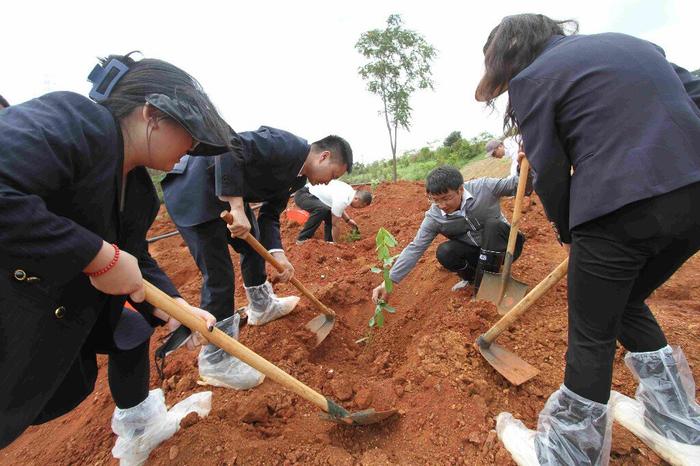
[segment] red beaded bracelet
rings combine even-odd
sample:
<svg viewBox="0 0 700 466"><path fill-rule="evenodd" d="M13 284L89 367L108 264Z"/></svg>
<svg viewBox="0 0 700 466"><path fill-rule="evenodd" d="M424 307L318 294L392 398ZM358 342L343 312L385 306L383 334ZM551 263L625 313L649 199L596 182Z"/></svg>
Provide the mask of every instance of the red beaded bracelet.
<svg viewBox="0 0 700 466"><path fill-rule="evenodd" d="M115 266L118 261L120 254L120 250L116 244L112 244L115 252L114 256L108 265L101 269L95 272L91 273L87 273L88 276L93 278L104 274L110 270Z"/></svg>

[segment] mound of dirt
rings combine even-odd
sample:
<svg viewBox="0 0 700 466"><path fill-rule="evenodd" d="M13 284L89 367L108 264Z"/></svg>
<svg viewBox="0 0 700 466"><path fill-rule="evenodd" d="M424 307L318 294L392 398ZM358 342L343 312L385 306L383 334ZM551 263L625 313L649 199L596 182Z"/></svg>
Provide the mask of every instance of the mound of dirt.
<svg viewBox="0 0 700 466"><path fill-rule="evenodd" d="M151 455L149 464L287 465L476 464L513 464L493 432L496 414L507 410L533 428L548 395L562 384L567 331L565 282L557 285L516 324L499 338L499 342L540 370L539 376L519 387L511 386L482 359L472 342L500 317L492 304L472 301L471 291L450 292L457 278L440 267L434 256L437 243L431 246L416 268L397 288L390 302L398 311L388 316L384 328L368 333L367 323L373 312L370 293L380 280L369 268L376 263L374 236L381 226L396 235L400 249L410 242L429 204L422 183L402 182L377 186L372 207L349 213L359 224L363 237L357 242L328 244L320 236L299 246L294 243L300 227L283 224L283 241L299 280L339 315L334 330L318 349L303 326L318 313L304 297L293 314L262 327L244 327L241 342L311 387L352 410L397 408L402 415L382 424L362 427L343 426L319 421L316 408L267 379L260 387L243 392L197 385L196 351L180 350L169 357L163 382L152 369L151 386L163 388L170 405L197 391L213 389L213 408L208 418L191 418L173 438L159 446ZM94 393L74 411L45 425L31 427L13 444L0 452L0 464L46 465L51 464L116 464L110 451L115 439L109 423L114 408L103 366ZM672 344L682 345L698 381L700 352L698 313L700 309L700 258L695 256L648 301ZM513 276L534 286L564 259L564 252L556 241L536 197L521 223L527 239L522 257L514 265ZM190 303L198 304L201 277L182 239L176 236L151 244L151 252ZM662 464L660 459L626 430L615 427L611 464ZM636 387L622 360L622 349L616 355L613 388L632 396ZM163 211L151 231L151 237L175 229ZM275 287L279 295L299 294L290 284ZM236 291L237 304L242 305L246 299L239 279ZM154 349L165 333L159 328L151 345ZM512 210L512 200L505 200L505 212ZM355 342L368 335L363 344Z"/></svg>

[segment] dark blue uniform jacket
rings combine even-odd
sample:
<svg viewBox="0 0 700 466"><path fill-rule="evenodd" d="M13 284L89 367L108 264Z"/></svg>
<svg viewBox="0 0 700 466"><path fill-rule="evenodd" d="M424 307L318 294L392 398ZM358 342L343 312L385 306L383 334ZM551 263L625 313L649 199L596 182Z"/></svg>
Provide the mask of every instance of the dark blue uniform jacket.
<svg viewBox="0 0 700 466"><path fill-rule="evenodd" d="M97 253L104 239L137 257L144 277L172 296L178 295L175 288L148 253L145 236L158 211L159 204L149 176L144 168L137 168L128 173L123 205L120 211L120 197L122 188L123 142L119 125L107 109L77 94L59 91L7 109L0 113L0 449L15 439L29 424L43 422L67 412L83 400L93 390L97 372L95 352L113 350L110 329L121 314L125 297L108 296L96 290L82 271ZM151 306L138 304L138 310L150 319Z"/></svg>
<svg viewBox="0 0 700 466"><path fill-rule="evenodd" d="M534 186L550 219L555 223L563 241L570 242L570 230L581 224L602 216L633 202L666 193L700 180L700 81L683 69L667 62L663 50L653 44L624 34L606 33L594 35L554 36L537 59L509 82L509 95L525 145L525 151L535 173Z"/></svg>
<svg viewBox="0 0 700 466"><path fill-rule="evenodd" d="M307 141L288 132L262 125L258 130L239 133L242 149L239 153L228 153L214 158L186 157L167 175L162 184L166 206L171 217L178 226L189 227L217 219L222 210L228 209L230 205L219 200L218 196L242 197L247 202L265 202L258 213L258 222L260 229L260 241L267 249L282 249L278 219L288 203L290 194L304 186L307 179L299 174L311 148Z"/></svg>

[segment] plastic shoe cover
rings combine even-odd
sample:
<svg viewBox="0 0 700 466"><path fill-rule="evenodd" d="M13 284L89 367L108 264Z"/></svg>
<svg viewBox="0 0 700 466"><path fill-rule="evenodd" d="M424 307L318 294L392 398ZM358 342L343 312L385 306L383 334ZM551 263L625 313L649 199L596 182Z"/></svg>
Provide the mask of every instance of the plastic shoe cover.
<svg viewBox="0 0 700 466"><path fill-rule="evenodd" d="M496 430L499 438L511 455L512 459L520 466L540 466L535 450L535 446L534 439L537 432L527 428L520 420L516 419L509 413L505 412L501 412L496 419Z"/></svg>
<svg viewBox="0 0 700 466"><path fill-rule="evenodd" d="M628 353L625 357L625 362L639 382L636 398L643 408L646 427L666 438L684 444L693 445L700 448L700 408L695 399L695 384L687 362L681 348L667 346L659 350L650 352Z"/></svg>
<svg viewBox="0 0 700 466"><path fill-rule="evenodd" d="M249 303L247 308L248 320L249 325L262 325L282 317L290 313L296 306L300 299L299 297L295 296L280 298L276 296L270 283L266 281L264 284L245 288Z"/></svg>
<svg viewBox="0 0 700 466"><path fill-rule="evenodd" d="M118 437L112 451L113 456L120 460L120 466L140 466L146 461L151 451L162 442L173 436L178 429L180 421L190 412L195 411L202 417L207 416L211 408L211 392L203 392L192 395L174 406L171 410L167 411L162 390L156 389L149 392L148 397L137 406L126 409L115 408L112 420L112 429Z"/></svg>
<svg viewBox="0 0 700 466"><path fill-rule="evenodd" d="M551 395L539 417L538 424L538 431L535 442L538 459L542 465L608 465L609 461L612 436L612 416L608 414L608 406L585 398L573 392L562 384L559 390Z"/></svg>
<svg viewBox="0 0 700 466"><path fill-rule="evenodd" d="M520 466L541 465L608 465L612 432L612 417L607 415L608 406L581 397L563 386L551 395L539 416L537 432L527 429L521 421L515 419L508 413L499 413L496 429L499 437L514 459Z"/></svg>
<svg viewBox="0 0 700 466"><path fill-rule="evenodd" d="M700 447L681 443L669 439L650 428L644 418L644 408L641 403L612 390L610 402L614 420L631 432L663 459L672 465L683 466L700 465Z"/></svg>
<svg viewBox="0 0 700 466"><path fill-rule="evenodd" d="M200 377L204 383L214 386L244 390L252 388L263 382L264 375L216 346L209 344L202 347L198 359ZM237 340L239 331L240 315L236 312L234 315L216 324L217 328Z"/></svg>
<svg viewBox="0 0 700 466"><path fill-rule="evenodd" d="M461 280L451 287L451 291L458 291L465 288L469 286L470 282L466 280Z"/></svg>

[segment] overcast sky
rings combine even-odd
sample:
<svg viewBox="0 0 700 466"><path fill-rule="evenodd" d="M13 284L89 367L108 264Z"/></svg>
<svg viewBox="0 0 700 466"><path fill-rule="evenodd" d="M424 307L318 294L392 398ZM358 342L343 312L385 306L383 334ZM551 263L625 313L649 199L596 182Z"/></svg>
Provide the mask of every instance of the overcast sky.
<svg viewBox="0 0 700 466"><path fill-rule="evenodd" d="M413 115L411 132L399 131L399 152L442 141L452 130L459 130L467 138L485 131L500 135L502 114L489 112L472 98L483 69L482 46L490 30L506 15L525 12L542 13L557 19L577 19L583 34L613 31L626 33L653 41L665 49L668 59L690 70L700 68L697 35L697 24L700 2L662 0L558 1L421 1L356 0L351 2L290 0L236 1L59 1L9 0L3 3L2 39L3 69L0 75L0 93L14 104L54 90L70 90L85 94L90 90L86 78L99 56L140 49L146 57L162 58L188 71L199 80L231 126L238 131L252 130L263 124L285 129L312 141L334 132L349 140L359 161L367 162L390 156L388 137L377 96L369 94L357 71L363 59L353 48L362 31L384 27L388 14L400 13L406 27L422 34L440 52L433 65L435 91L418 91L411 100Z"/></svg>

